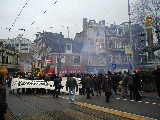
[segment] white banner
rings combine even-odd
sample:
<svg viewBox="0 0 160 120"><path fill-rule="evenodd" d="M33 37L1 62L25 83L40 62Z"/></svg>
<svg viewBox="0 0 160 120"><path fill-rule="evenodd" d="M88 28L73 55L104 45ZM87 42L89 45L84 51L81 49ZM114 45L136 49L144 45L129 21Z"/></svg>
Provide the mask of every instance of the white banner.
<svg viewBox="0 0 160 120"><path fill-rule="evenodd" d="M52 81L36 80L32 80L17 78L13 78L11 84L11 89L26 88L42 88L47 89L54 90L55 87L53 86L54 84L54 82ZM68 93L68 91L66 91L66 85L67 77L62 77L62 83L61 81L62 86L65 86L61 89L61 93L62 92ZM76 79L78 84L79 84L80 80L79 78L74 78ZM83 86L79 85L79 88L80 88ZM79 91L78 89L78 94L79 92Z"/></svg>
<svg viewBox="0 0 160 120"><path fill-rule="evenodd" d="M37 80L29 80L18 78L13 78L11 84L11 89L26 88L40 88L49 89L53 90L54 89L53 84L54 86L54 82L52 81Z"/></svg>

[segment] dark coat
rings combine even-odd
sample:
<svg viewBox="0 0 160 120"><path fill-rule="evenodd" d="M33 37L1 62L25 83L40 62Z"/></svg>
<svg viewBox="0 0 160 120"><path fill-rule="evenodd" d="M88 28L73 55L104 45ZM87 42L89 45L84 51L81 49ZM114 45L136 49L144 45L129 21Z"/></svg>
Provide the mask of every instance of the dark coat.
<svg viewBox="0 0 160 120"><path fill-rule="evenodd" d="M0 113L6 113L7 109L6 96L6 91L5 87L1 87L3 88L0 88Z"/></svg>
<svg viewBox="0 0 160 120"><path fill-rule="evenodd" d="M105 78L103 81L103 90L104 92L108 92L111 93L112 83L111 85L111 80L108 76L108 78Z"/></svg>
<svg viewBox="0 0 160 120"><path fill-rule="evenodd" d="M67 88L74 89L76 88L76 92L78 89L78 85L76 79L75 79L72 77L68 77L66 83L66 87L67 91L69 89Z"/></svg>
<svg viewBox="0 0 160 120"><path fill-rule="evenodd" d="M86 76L84 79L85 84L85 88L88 89L89 88L93 88L94 86L94 81L90 78L92 77Z"/></svg>
<svg viewBox="0 0 160 120"><path fill-rule="evenodd" d="M61 83L62 79L61 81L61 78L57 77L54 79L53 78L55 88L62 88L63 87Z"/></svg>

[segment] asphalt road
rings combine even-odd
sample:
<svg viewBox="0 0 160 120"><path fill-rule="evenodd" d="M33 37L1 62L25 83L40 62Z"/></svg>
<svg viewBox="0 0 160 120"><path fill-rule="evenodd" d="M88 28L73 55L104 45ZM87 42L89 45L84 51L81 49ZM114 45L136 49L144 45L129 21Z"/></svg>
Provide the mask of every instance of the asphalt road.
<svg viewBox="0 0 160 120"><path fill-rule="evenodd" d="M106 103L105 101L105 97L103 96L92 96L91 99L86 99L86 98L84 95L83 97L79 97L78 100L78 101L85 102L87 103L96 105L101 106L108 108L109 108L122 111L122 112L126 112L135 114L144 116L153 118L158 119L160 120L160 99L154 98L146 97L139 101L135 101L127 99L122 98L118 96L112 97L111 96L110 103Z"/></svg>
<svg viewBox="0 0 160 120"><path fill-rule="evenodd" d="M51 95L28 95L22 96L12 95L8 94L7 97L8 105L11 111L17 118L17 120L32 120L28 117L35 116L42 117L47 116L48 118L47 120L53 120L49 118L54 118L53 117L53 112L58 114L56 116L59 114L60 120L64 120L62 118L63 115L64 119L65 120L69 119L70 120L81 120L81 119L82 118L82 120L88 119L88 120L93 119L93 120L97 117L90 115L84 114L85 109L81 110L80 110L79 106L77 110L74 105L68 103L68 96L66 95L59 96L61 97L57 99L53 99ZM84 102L91 104L121 111L135 114L153 118L158 119L160 119L160 101L159 99L151 98L148 97L144 98L140 101L131 101L128 99L124 99L118 96L112 97L110 101L110 103L106 103L105 100L104 96L92 96L90 100L86 99L86 96L76 96L77 100L77 101ZM81 118L78 119L77 116ZM74 116L73 112L74 113L76 114ZM29 119L24 119L24 118L28 118ZM100 120L102 119L98 119L96 120ZM56 120L56 119L52 119L54 120ZM37 119L36 117L35 120Z"/></svg>
<svg viewBox="0 0 160 120"><path fill-rule="evenodd" d="M114 119L123 120L130 120L128 119L122 118L118 116L112 115L111 115L107 113L98 112L93 110L81 107L71 103L69 103L67 99L58 98L54 99L52 96L48 95L23 95L25 96L9 95L8 93L7 98L8 105L15 118L17 118L13 120L105 120L116 120Z"/></svg>

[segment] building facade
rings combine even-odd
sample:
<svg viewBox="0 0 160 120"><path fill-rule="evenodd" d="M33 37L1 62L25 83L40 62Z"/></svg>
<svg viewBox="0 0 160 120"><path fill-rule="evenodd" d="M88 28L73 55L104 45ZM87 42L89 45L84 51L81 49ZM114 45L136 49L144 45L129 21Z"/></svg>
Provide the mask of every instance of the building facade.
<svg viewBox="0 0 160 120"><path fill-rule="evenodd" d="M32 66L32 42L28 39L24 38L23 35L19 34L16 38L3 40L4 42L4 46L9 46L16 49L16 51L18 51L19 56L18 60L19 58L18 62L19 60L19 66L18 70L19 69L18 71L29 72L31 72Z"/></svg>
<svg viewBox="0 0 160 120"><path fill-rule="evenodd" d="M77 51L80 50L76 47L80 46L73 40L69 38L64 38L64 35L61 33L41 32L43 33L38 33L34 42L35 53L34 58L35 62L34 63L34 67L37 68L41 69L41 71L45 71L47 68L48 72L49 73L63 74L74 73L79 73L84 71L82 66L81 65L81 56L79 52ZM48 62L49 61L51 62Z"/></svg>
<svg viewBox="0 0 160 120"><path fill-rule="evenodd" d="M100 72L114 71L127 70L131 70L132 68L133 56L132 58L133 51L130 49L129 44L129 31L128 33L129 28L127 24L115 25L106 26L104 20L97 22L94 20L87 20L87 18L83 18L83 31L77 34L76 33L75 41L79 41L79 43L82 43L81 52L83 66L85 66L87 72L91 72L95 73Z"/></svg>
<svg viewBox="0 0 160 120"><path fill-rule="evenodd" d="M0 46L0 66L3 66L7 68L8 72L14 72L18 69L19 65L19 52L14 48L13 47L4 45L2 41L0 43L1 43Z"/></svg>
<svg viewBox="0 0 160 120"><path fill-rule="evenodd" d="M80 33L76 33L74 40L69 38L65 38L62 33L57 33L45 32L45 31L37 33L36 38L33 45L34 47L34 60L33 67L42 69L50 67L54 73L66 74L69 73L89 72L96 73L101 72L105 73L109 71L127 71L132 70L136 67L137 63L145 60L145 56L143 60L139 53L138 49L139 45L142 45L139 39L138 35L142 30L135 25L132 29L133 36L132 37L133 41L134 41L132 46L129 37L129 26L127 22L125 22L119 25L113 24L107 27L104 20L97 22L94 20L89 20L85 17L83 20L83 29ZM144 46L144 41L143 44Z"/></svg>

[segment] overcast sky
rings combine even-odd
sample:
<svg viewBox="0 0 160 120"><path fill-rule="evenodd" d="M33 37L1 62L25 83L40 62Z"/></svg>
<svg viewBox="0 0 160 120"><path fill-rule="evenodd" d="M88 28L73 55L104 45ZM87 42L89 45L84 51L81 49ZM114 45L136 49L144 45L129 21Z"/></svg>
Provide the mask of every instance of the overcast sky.
<svg viewBox="0 0 160 120"><path fill-rule="evenodd" d="M29 38L33 40L35 37L35 33L40 31L41 33L43 30L55 32L59 32L62 31L66 38L67 36L67 26L69 26L70 31L70 35L72 38L74 37L76 32L80 32L82 29L82 21L85 16L89 19L94 19L97 21L102 20L106 20L106 23L111 24L115 22L117 23L115 24L120 24L120 23L128 20L127 10L128 0L60 0L55 4L53 3L57 0L27 0L29 1L27 6L23 9L22 13L18 19L17 20L14 27L12 27L11 32L8 32L8 30L6 30L6 27L10 27L19 12L24 5L26 0L0 0L0 38L8 38L16 37L19 33L23 33L25 38ZM23 28L27 30L24 32L17 29ZM46 11L45 14L44 13L43 15L44 11ZM34 22L33 26L31 24Z"/></svg>

